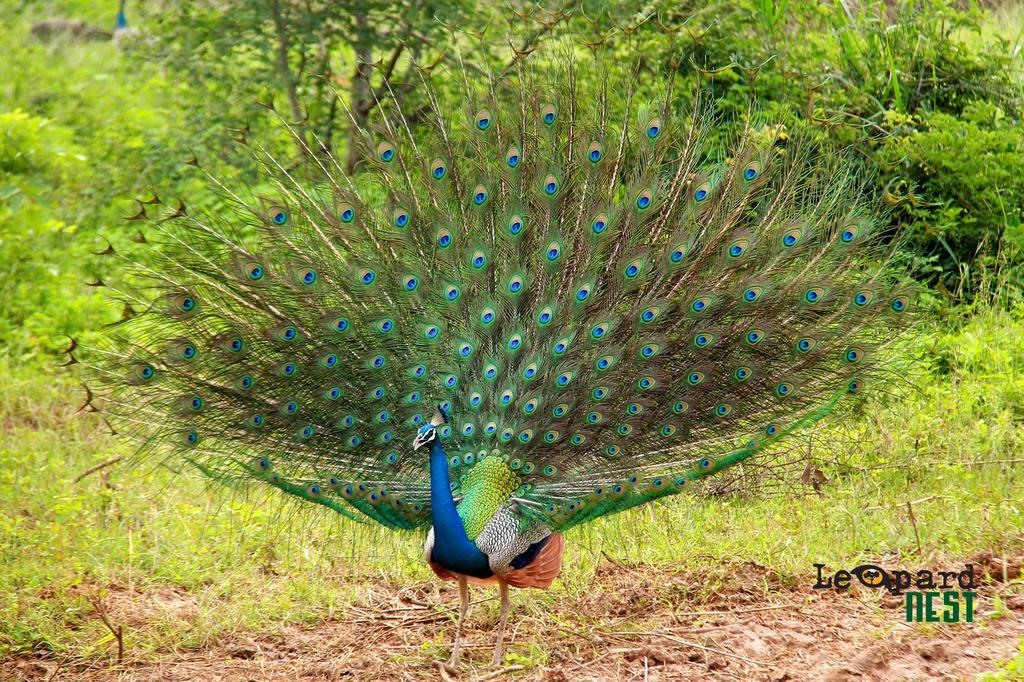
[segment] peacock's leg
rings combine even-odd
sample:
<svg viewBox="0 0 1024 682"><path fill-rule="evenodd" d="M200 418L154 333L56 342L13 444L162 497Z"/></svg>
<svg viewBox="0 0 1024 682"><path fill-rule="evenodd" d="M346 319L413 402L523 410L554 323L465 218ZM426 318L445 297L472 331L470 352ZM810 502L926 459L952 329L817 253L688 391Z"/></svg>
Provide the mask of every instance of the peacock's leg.
<svg viewBox="0 0 1024 682"><path fill-rule="evenodd" d="M451 656L448 662L448 666L454 668L458 665L458 661L460 653L462 633L464 622L468 611L469 603L469 597L468 582L465 576L458 576L459 584L460 608L455 638Z"/></svg>
<svg viewBox="0 0 1024 682"><path fill-rule="evenodd" d="M503 660L503 642L506 629L510 602L508 585L503 581L499 580L499 587L501 604L497 640L492 660L492 665L497 665Z"/></svg>

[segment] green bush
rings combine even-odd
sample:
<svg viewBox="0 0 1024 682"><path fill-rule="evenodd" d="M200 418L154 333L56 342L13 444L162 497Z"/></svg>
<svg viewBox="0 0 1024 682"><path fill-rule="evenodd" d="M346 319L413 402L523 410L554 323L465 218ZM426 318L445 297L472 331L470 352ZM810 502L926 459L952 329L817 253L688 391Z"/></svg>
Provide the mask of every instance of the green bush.
<svg viewBox="0 0 1024 682"><path fill-rule="evenodd" d="M108 278L111 269L92 254L104 250L108 240L118 247L135 233L125 218L136 210L132 199L157 193L170 199L182 194L194 205L208 201L206 186L183 163L193 151L207 159L209 167L224 178L249 170L233 150L223 150L229 133L226 121L201 120L190 115L199 96L191 92L186 81L168 74L160 65L129 55L110 43L40 42L27 35L32 21L51 16L74 16L101 22L103 17L89 16L87 3L67 2L0 8L0 22L10 27L10 42L0 66L0 355L51 370L63 359L54 351L67 345L67 336L79 336L117 318L118 310L96 289L85 284Z"/></svg>
<svg viewBox="0 0 1024 682"><path fill-rule="evenodd" d="M852 148L865 176L873 178L879 200L891 206L892 234L907 234L917 254L921 279L959 293L974 294L996 269L1010 296L1022 296L1021 210L1024 193L1021 177L1021 141L1024 137L1021 33L1010 41L991 31L997 20L975 7L967 9L947 0L826 4L810 0L748 0L743 2L667 3L640 33L622 42L623 55L644 54L640 79L654 90L668 68L676 68L679 80L691 83L697 73L718 104L721 138L728 139L732 127L754 114L778 125L812 127L819 141Z"/></svg>
<svg viewBox="0 0 1024 682"><path fill-rule="evenodd" d="M890 169L889 175L903 180L907 188L904 199L898 204L897 214L919 244L940 243L939 262L944 273L967 274L971 269L1006 270L1002 275L1011 282L1024 283L1024 129L992 102L975 102L966 106L960 117L940 112L927 112L915 117L915 130L887 140L880 154L881 162ZM957 284L957 279L946 276L944 283Z"/></svg>
<svg viewBox="0 0 1024 682"><path fill-rule="evenodd" d="M15 111L0 113L0 277L0 343L22 360L41 349L52 348L62 336L88 327L103 304L93 296L69 291L64 278L71 260L54 256L71 250L76 225L66 223L51 203L55 187L73 180L85 161L71 142L72 132L45 119Z"/></svg>

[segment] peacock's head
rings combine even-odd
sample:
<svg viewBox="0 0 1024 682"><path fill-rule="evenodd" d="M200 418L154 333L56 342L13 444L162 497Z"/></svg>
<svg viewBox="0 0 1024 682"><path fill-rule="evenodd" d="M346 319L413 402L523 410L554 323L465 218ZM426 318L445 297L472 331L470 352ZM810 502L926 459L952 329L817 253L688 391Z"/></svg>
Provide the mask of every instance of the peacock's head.
<svg viewBox="0 0 1024 682"><path fill-rule="evenodd" d="M430 422L420 427L413 444L413 451L417 450L421 447L435 442L438 438L437 427L441 426L449 421L449 416L445 410L438 406L433 417Z"/></svg>
<svg viewBox="0 0 1024 682"><path fill-rule="evenodd" d="M417 450L421 447L433 443L438 437L435 425L429 423L420 427L413 444L413 451Z"/></svg>

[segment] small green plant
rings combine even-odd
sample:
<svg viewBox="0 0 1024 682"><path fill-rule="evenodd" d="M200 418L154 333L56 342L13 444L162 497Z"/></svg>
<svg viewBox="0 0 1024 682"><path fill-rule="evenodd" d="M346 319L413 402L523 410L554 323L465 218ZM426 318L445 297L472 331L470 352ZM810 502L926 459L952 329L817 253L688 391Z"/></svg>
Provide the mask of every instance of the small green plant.
<svg viewBox="0 0 1024 682"><path fill-rule="evenodd" d="M978 682L1018 682L1024 679L1024 639L1021 639L1017 649L1019 653L999 665L997 670L983 674L978 677Z"/></svg>

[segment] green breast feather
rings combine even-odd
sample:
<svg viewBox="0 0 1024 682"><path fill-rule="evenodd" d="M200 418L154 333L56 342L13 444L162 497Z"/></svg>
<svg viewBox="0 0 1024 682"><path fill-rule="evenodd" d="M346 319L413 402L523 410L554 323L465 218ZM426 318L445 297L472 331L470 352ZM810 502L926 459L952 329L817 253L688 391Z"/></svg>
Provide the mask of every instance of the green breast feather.
<svg viewBox="0 0 1024 682"><path fill-rule="evenodd" d="M458 504L457 511L463 522L469 539L474 540L502 505L520 485L520 479L502 459L495 457L489 457L481 460L466 473L461 483L462 499Z"/></svg>

